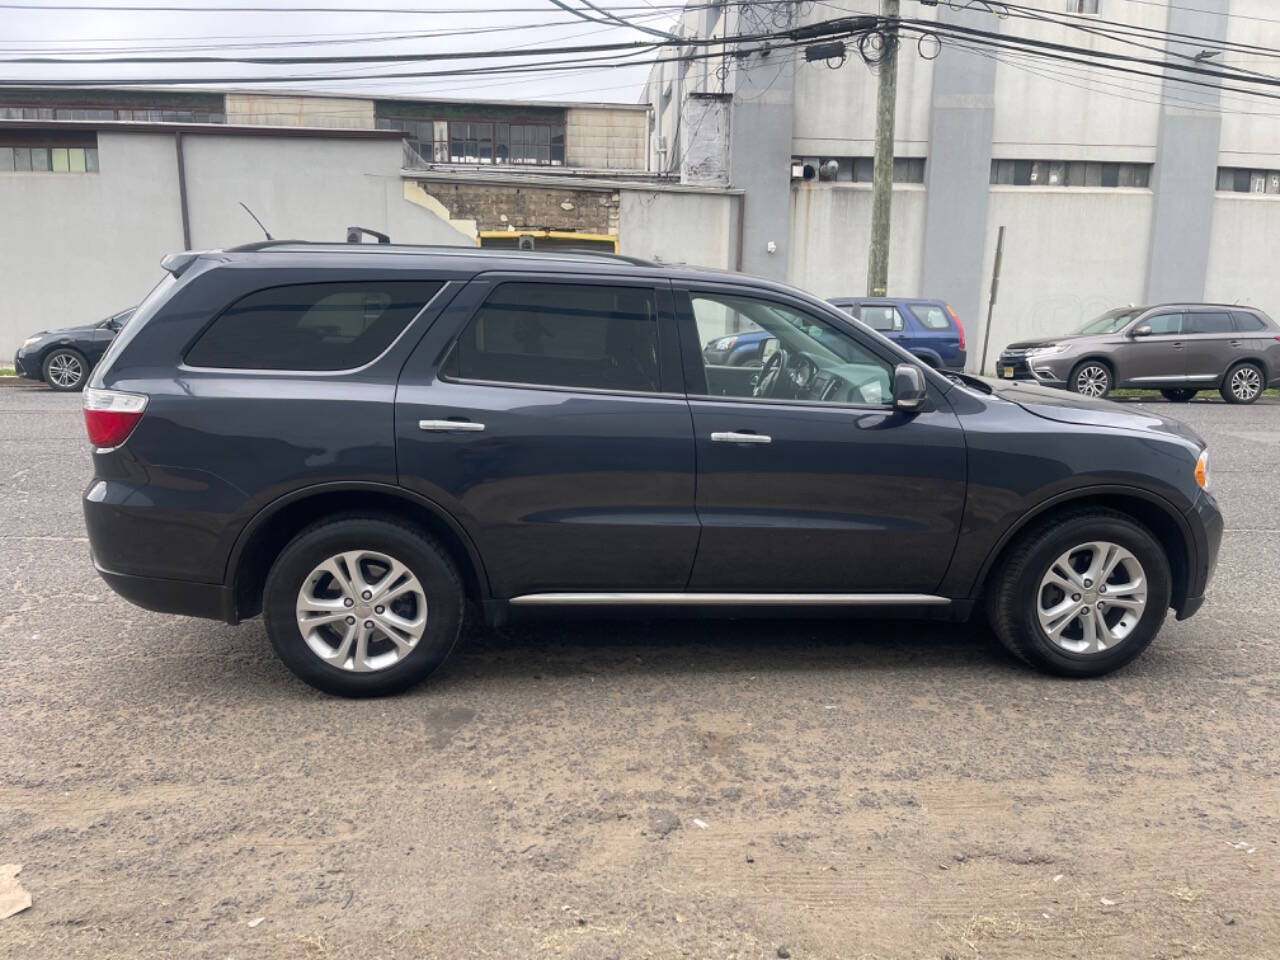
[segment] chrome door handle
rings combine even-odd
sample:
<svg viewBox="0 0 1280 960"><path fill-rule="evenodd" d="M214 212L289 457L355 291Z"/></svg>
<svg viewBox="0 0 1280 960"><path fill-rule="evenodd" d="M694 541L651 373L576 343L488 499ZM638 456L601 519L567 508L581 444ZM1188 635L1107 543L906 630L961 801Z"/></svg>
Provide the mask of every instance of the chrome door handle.
<svg viewBox="0 0 1280 960"><path fill-rule="evenodd" d="M433 432L482 432L485 428L485 424L476 422L460 420L423 420L418 421L419 430Z"/></svg>
<svg viewBox="0 0 1280 960"><path fill-rule="evenodd" d="M739 432L714 432L710 434L711 442L751 444L768 444L772 441L770 436L753 433Z"/></svg>

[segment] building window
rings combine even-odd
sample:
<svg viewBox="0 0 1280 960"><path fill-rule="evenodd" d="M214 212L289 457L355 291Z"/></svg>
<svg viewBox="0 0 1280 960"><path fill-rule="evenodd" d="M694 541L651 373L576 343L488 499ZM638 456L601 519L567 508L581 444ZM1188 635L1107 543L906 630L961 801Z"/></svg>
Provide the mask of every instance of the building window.
<svg viewBox="0 0 1280 960"><path fill-rule="evenodd" d="M992 160L990 183L995 185L1028 186L1125 188L1147 188L1150 183L1151 164L1076 161L1028 160Z"/></svg>
<svg viewBox="0 0 1280 960"><path fill-rule="evenodd" d="M1221 167L1218 171L1217 191L1226 192L1280 195L1280 171Z"/></svg>
<svg viewBox="0 0 1280 960"><path fill-rule="evenodd" d="M493 121L400 119L395 117L378 119L378 128L404 131L407 135L408 142L420 161L428 163L552 165L561 166L565 161L565 136L563 123L516 123Z"/></svg>
<svg viewBox="0 0 1280 960"><path fill-rule="evenodd" d="M59 144L55 145L33 142L18 144L0 144L0 173L15 172L97 173L99 169L97 146L70 146Z"/></svg>
<svg viewBox="0 0 1280 960"><path fill-rule="evenodd" d="M1099 13L1100 0L1067 0L1067 12L1079 14L1093 14L1095 15Z"/></svg>
<svg viewBox="0 0 1280 960"><path fill-rule="evenodd" d="M866 183L872 182L874 170L874 157L832 157L812 158L792 157L793 176L802 179L817 179L824 182L832 181ZM924 183L925 158L895 157L892 177L895 183Z"/></svg>
<svg viewBox="0 0 1280 960"><path fill-rule="evenodd" d="M190 123L225 123L225 113L220 111L183 109L144 109L88 107L47 107L0 104L0 119L49 120L91 122L100 121Z"/></svg>

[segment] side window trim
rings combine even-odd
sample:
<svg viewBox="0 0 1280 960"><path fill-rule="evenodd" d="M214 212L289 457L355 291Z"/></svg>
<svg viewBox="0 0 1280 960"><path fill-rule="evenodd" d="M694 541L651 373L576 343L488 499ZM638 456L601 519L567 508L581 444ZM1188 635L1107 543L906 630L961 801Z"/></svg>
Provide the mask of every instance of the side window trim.
<svg viewBox="0 0 1280 960"><path fill-rule="evenodd" d="M815 315L817 319L830 324L888 367L891 382L893 369L899 361L884 354L857 334L852 325L835 324L829 317L814 310L811 306L768 291L726 285L682 283L673 283L687 398L691 401L755 404L770 406L800 406L818 409L852 409L884 412L892 409L884 404L713 395L709 394L691 297L699 293L715 296L738 296L775 304L800 313ZM843 310L833 305L833 310L844 318Z"/></svg>
<svg viewBox="0 0 1280 960"><path fill-rule="evenodd" d="M512 389L611 396L652 397L684 399L683 382L678 369L672 372L666 368L674 359L675 343L669 282L630 275L620 276L503 272L478 274L468 283L468 288L481 287L482 291L439 353L435 373L439 380L453 384L498 387ZM496 291L508 284L539 284L553 286L582 286L619 287L651 290L656 310L657 363L659 389L655 391L483 379L453 375L447 370L463 337Z"/></svg>

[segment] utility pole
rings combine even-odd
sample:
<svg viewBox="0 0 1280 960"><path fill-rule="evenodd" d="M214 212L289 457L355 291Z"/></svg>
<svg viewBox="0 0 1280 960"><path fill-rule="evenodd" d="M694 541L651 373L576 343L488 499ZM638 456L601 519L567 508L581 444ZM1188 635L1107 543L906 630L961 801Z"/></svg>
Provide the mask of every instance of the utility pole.
<svg viewBox="0 0 1280 960"><path fill-rule="evenodd" d="M897 21L900 11L900 0L881 0L882 16L890 20L884 29L883 59L878 63L878 84L875 153L873 175L873 201L868 276L868 296L883 296L887 295L893 179L897 72Z"/></svg>

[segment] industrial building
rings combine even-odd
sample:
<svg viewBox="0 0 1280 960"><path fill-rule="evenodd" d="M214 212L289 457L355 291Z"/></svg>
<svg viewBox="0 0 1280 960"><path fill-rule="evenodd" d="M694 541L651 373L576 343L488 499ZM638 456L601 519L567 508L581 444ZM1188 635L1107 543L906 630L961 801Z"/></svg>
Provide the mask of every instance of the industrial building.
<svg viewBox="0 0 1280 960"><path fill-rule="evenodd" d="M1107 308L1131 303L1208 300L1254 304L1280 317L1280 273L1271 266L1280 226L1280 110L1272 100L1162 78L1146 79L959 44L931 47L904 42L899 53L889 293L950 300L973 333L985 325L998 229L1006 228L1002 276L992 324L992 358L1004 342L1068 332ZM823 296L866 294L877 75L852 52L844 62L806 62L802 48L732 57L656 64L642 99L655 110L650 149L657 170L675 173L705 133L703 94L727 100L724 181L743 193L742 269L797 284ZM1035 7L1078 22L1083 29L1000 15L1000 3L903 3L903 15L1132 56L1134 47L1104 34L1116 24L1166 31L1169 42L1138 54L1274 72L1275 61L1213 48L1215 41L1280 47L1280 25L1273 0L1144 0L1037 0ZM739 36L779 26L779 4L689 5L678 28L685 38ZM793 27L876 11L878 2L847 1L790 4Z"/></svg>

